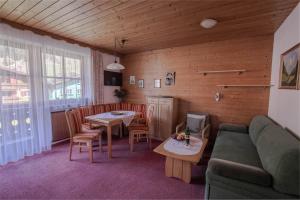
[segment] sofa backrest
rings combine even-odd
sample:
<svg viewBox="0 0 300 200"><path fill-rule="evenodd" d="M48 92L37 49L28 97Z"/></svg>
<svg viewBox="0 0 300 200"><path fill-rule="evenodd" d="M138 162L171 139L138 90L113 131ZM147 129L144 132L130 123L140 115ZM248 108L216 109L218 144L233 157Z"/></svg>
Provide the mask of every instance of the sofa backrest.
<svg viewBox="0 0 300 200"><path fill-rule="evenodd" d="M300 195L300 190L299 192L300 184L300 141L294 136L279 126L274 124L266 126L261 132L257 140L256 144L257 150L261 160L264 169L272 175L273 179L273 188L279 192L291 194L296 195Z"/></svg>
<svg viewBox="0 0 300 200"><path fill-rule="evenodd" d="M252 141L255 146L260 135L265 127L269 125L274 124L270 119L265 116L261 115L257 115L259 116L254 117L251 122L249 126L249 134Z"/></svg>

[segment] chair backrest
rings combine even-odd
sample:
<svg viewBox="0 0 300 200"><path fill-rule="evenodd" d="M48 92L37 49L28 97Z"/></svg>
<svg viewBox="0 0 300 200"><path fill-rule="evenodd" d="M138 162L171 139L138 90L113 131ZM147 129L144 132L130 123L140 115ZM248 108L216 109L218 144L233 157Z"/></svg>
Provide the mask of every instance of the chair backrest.
<svg viewBox="0 0 300 200"><path fill-rule="evenodd" d="M69 130L70 138L71 139L78 133L81 131L81 126L79 121L78 118L76 111L72 110L68 110L64 112L66 113L65 114Z"/></svg>
<svg viewBox="0 0 300 200"><path fill-rule="evenodd" d="M191 112L187 113L186 127L188 127L191 131L193 133L200 133L202 129L204 129L207 124L208 124L209 116L207 113L197 112Z"/></svg>
<svg viewBox="0 0 300 200"><path fill-rule="evenodd" d="M147 114L146 118L146 122L147 126L151 126L150 125L153 119L154 109L155 109L154 105L150 104L147 109L147 111L146 116Z"/></svg>
<svg viewBox="0 0 300 200"><path fill-rule="evenodd" d="M80 120L81 118L82 123L87 123L88 121L84 118L87 116L94 115L94 110L92 106L86 106L78 108L78 111L80 115Z"/></svg>

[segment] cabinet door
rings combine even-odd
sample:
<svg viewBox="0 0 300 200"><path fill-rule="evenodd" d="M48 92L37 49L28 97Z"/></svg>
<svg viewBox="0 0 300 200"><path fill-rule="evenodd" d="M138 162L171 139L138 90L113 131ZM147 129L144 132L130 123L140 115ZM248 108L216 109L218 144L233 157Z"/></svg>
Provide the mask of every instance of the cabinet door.
<svg viewBox="0 0 300 200"><path fill-rule="evenodd" d="M165 99L159 101L159 133L160 139L164 140L168 138L172 133L172 101L170 100Z"/></svg>
<svg viewBox="0 0 300 200"><path fill-rule="evenodd" d="M147 109L149 105L153 105L154 106L154 110L152 118L152 121L149 128L150 128L150 135L151 133L154 138L159 138L158 124L159 120L158 109L158 99L156 98L148 98L147 101Z"/></svg>

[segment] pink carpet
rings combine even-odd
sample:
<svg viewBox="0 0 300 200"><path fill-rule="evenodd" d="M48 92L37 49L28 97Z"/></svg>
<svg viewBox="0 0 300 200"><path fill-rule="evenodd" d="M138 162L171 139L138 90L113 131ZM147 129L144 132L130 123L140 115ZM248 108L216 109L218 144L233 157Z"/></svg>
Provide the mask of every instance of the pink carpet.
<svg viewBox="0 0 300 200"><path fill-rule="evenodd" d="M113 139L113 159L108 160L105 145L102 153L94 152L95 163L90 164L86 152L79 154L78 149L74 147L73 156L74 161L68 161L68 145L66 144L55 146L51 151L38 155L32 156L17 162L0 167L0 199L25 198L29 199L38 198L53 198L58 199L67 198L71 199L104 198L133 199L202 199L204 196L204 182L205 166L193 166L193 178L191 184L187 184L174 178L167 178L164 174L164 158L148 149L146 143L141 143L135 146L135 152L130 153L127 139ZM158 145L158 142L154 142L154 146Z"/></svg>

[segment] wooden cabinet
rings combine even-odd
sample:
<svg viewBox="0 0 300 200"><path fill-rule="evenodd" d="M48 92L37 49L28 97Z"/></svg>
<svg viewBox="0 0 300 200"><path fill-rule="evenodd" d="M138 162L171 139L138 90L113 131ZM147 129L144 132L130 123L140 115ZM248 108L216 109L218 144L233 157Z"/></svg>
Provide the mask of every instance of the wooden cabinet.
<svg viewBox="0 0 300 200"><path fill-rule="evenodd" d="M153 105L154 107L154 111L152 123L150 129L151 135L152 133L153 138L161 140L164 140L168 138L175 131L175 127L177 122L177 99L170 97L147 97L147 105Z"/></svg>

